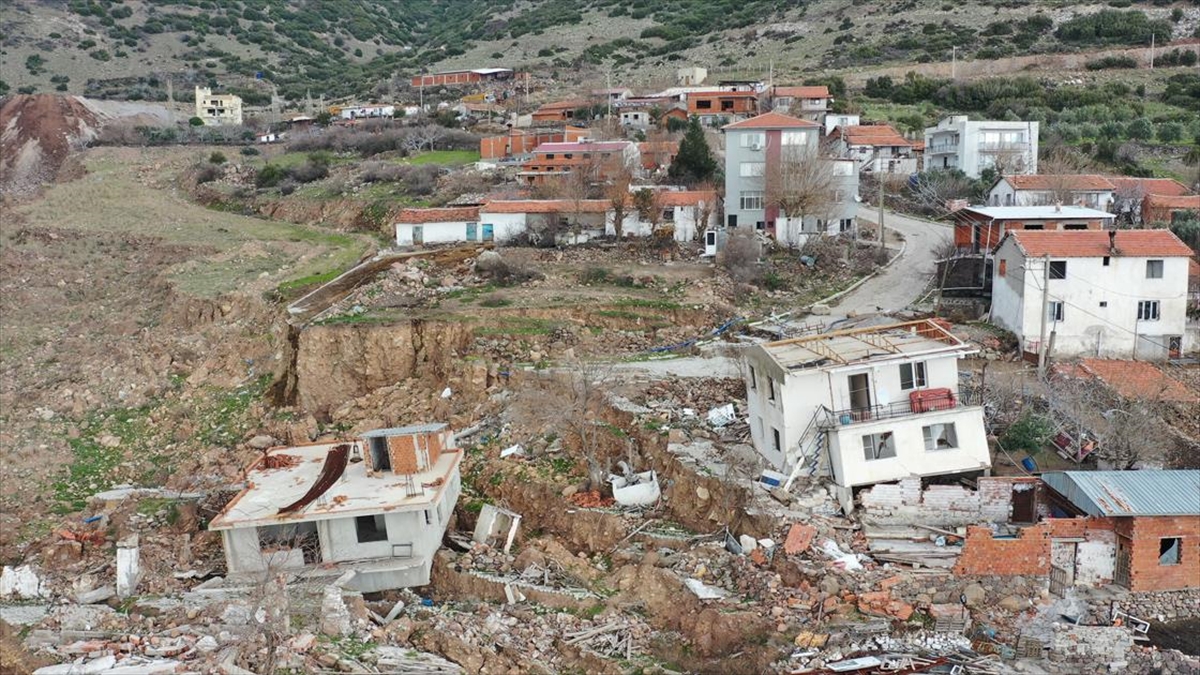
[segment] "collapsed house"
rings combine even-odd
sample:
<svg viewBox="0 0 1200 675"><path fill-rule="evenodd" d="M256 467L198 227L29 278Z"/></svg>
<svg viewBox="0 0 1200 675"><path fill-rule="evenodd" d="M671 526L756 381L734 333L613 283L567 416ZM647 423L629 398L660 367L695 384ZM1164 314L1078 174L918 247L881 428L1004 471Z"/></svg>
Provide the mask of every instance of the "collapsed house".
<svg viewBox="0 0 1200 675"><path fill-rule="evenodd" d="M346 585L363 593L428 584L435 551L439 548L461 489L459 467L462 456L447 425L439 423L369 431L357 439L269 449L245 470L246 486L209 525L210 530L221 532L229 577L256 577L274 569L320 569L354 573Z"/></svg>
<svg viewBox="0 0 1200 675"><path fill-rule="evenodd" d="M983 422L983 411L975 397L959 390L958 359L975 351L934 319L831 332L756 345L747 351L745 372L750 426L755 449L774 469L793 475L830 475L841 489L843 506L850 505L850 488L917 475L922 477L985 471L991 463Z"/></svg>

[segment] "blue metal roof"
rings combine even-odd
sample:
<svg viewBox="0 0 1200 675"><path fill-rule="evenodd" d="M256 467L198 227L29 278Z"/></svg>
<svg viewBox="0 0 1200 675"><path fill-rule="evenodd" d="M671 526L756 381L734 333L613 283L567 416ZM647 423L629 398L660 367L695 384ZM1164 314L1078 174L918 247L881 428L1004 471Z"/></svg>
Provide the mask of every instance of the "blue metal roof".
<svg viewBox="0 0 1200 675"><path fill-rule="evenodd" d="M1136 471L1072 471L1043 473L1040 477L1045 483L1087 514L1094 516L1153 516L1200 515L1200 470L1140 470Z"/></svg>

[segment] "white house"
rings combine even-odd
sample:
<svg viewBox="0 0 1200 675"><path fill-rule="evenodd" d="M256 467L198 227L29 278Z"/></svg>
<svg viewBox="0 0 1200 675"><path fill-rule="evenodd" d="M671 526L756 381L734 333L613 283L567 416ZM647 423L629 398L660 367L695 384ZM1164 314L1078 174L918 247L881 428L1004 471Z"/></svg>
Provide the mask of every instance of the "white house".
<svg viewBox="0 0 1200 675"><path fill-rule="evenodd" d="M1033 121L971 121L965 116L951 116L943 119L934 127L925 129L924 171L958 169L971 178L979 178L983 169L992 168L1003 174L1037 174L1039 122Z"/></svg>
<svg viewBox="0 0 1200 675"><path fill-rule="evenodd" d="M917 159L911 142L906 139L891 125L881 124L849 125L839 126L830 132L829 138L836 154L843 158L856 160L862 172L867 172L908 175L917 172Z"/></svg>
<svg viewBox="0 0 1200 675"><path fill-rule="evenodd" d="M1155 360L1184 352L1189 259L1193 251L1169 230L1048 231L1010 230L996 251L993 266L991 322L1015 333L1026 352L1039 353L1044 325L1051 357L1087 356Z"/></svg>
<svg viewBox="0 0 1200 675"><path fill-rule="evenodd" d="M353 440L274 448L266 452L245 470L246 486L209 524L209 530L221 532L229 578L254 578L272 570L293 569L307 574L340 576L353 570L349 586L366 593L428 584L434 555L439 547L461 489L459 467L462 455L445 423L370 431Z"/></svg>
<svg viewBox="0 0 1200 675"><path fill-rule="evenodd" d="M388 104L365 104L354 106L345 106L340 109L339 115L342 119L349 120L368 118L390 118L395 116L395 106Z"/></svg>
<svg viewBox="0 0 1200 675"><path fill-rule="evenodd" d="M205 125L239 125L243 124L242 100L239 96L228 94L221 95L213 94L210 88L195 86L195 116L201 119Z"/></svg>
<svg viewBox="0 0 1200 675"><path fill-rule="evenodd" d="M833 100L827 86L775 86L771 88L772 109L814 122L823 123L830 104Z"/></svg>
<svg viewBox="0 0 1200 675"><path fill-rule="evenodd" d="M1111 210L1115 202L1116 185L1105 176L1090 174L1039 174L1035 175L1006 175L997 180L990 190L986 201L989 206L1044 206L1056 204L1085 207L1098 210Z"/></svg>
<svg viewBox="0 0 1200 675"><path fill-rule="evenodd" d="M853 114L838 114L826 113L823 124L825 136L831 134L835 128L850 126L858 126L861 122L861 116Z"/></svg>
<svg viewBox="0 0 1200 675"><path fill-rule="evenodd" d="M979 401L959 391L958 359L975 351L934 319L832 332L756 345L747 350L745 376L751 434L756 451L776 470L795 475L830 475L846 494L851 487L912 477L984 471L991 464Z"/></svg>
<svg viewBox="0 0 1200 675"><path fill-rule="evenodd" d="M704 232L717 227L720 223L718 199L715 191L656 190L652 205L661 210L657 223L658 227L671 227L675 241L688 242L695 240L699 232ZM639 212L632 197L622 221L624 235L637 237L652 236L656 224ZM615 236L614 213L610 206L607 212L606 225L606 235Z"/></svg>
<svg viewBox="0 0 1200 675"><path fill-rule="evenodd" d="M494 226L485 227L480 223L480 207L444 207L442 208L407 208L402 210L395 224L396 244L402 247L432 244L483 241L492 241L498 239ZM512 237L512 232L502 231L499 236L500 242Z"/></svg>

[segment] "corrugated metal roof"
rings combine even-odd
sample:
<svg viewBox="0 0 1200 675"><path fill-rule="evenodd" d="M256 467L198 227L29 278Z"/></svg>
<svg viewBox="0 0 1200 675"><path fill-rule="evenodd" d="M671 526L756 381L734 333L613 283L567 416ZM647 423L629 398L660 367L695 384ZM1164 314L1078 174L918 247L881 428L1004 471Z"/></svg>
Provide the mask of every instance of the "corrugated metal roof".
<svg viewBox="0 0 1200 675"><path fill-rule="evenodd" d="M418 434L435 432L443 429L448 425L445 423L426 423L428 424L412 425L403 427L378 429L362 433L359 437L366 438Z"/></svg>
<svg viewBox="0 0 1200 675"><path fill-rule="evenodd" d="M1086 513L1093 516L1153 516L1200 515L1200 470L1143 470L1139 471L1073 471L1044 473L1041 477L1044 482Z"/></svg>

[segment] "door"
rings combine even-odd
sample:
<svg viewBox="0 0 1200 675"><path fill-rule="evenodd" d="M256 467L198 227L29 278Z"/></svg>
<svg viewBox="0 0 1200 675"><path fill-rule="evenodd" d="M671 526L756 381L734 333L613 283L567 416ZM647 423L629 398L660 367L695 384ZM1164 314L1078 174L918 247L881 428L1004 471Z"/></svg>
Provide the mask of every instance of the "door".
<svg viewBox="0 0 1200 675"><path fill-rule="evenodd" d="M1036 492L1032 484L1024 483L1017 483L1012 486L1011 502L1012 506L1011 523L1032 523L1036 520L1035 497Z"/></svg>
<svg viewBox="0 0 1200 675"><path fill-rule="evenodd" d="M466 241L472 242L476 241L477 233L477 224L472 222L466 224Z"/></svg>
<svg viewBox="0 0 1200 675"><path fill-rule="evenodd" d="M1178 359L1182 357L1182 336L1167 336L1168 354L1168 359Z"/></svg>
<svg viewBox="0 0 1200 675"><path fill-rule="evenodd" d="M423 245L423 225L414 225L412 229L412 240L414 245Z"/></svg>
<svg viewBox="0 0 1200 675"><path fill-rule="evenodd" d="M492 224L482 224L482 241L493 241L494 237L494 232Z"/></svg>
<svg viewBox="0 0 1200 675"><path fill-rule="evenodd" d="M848 376L848 384L851 408L856 418L860 420L870 419L870 412L872 404L868 372Z"/></svg>
<svg viewBox="0 0 1200 675"><path fill-rule="evenodd" d="M1130 578L1131 540L1127 537L1118 534L1116 560L1114 574L1114 583L1127 589L1130 587Z"/></svg>

